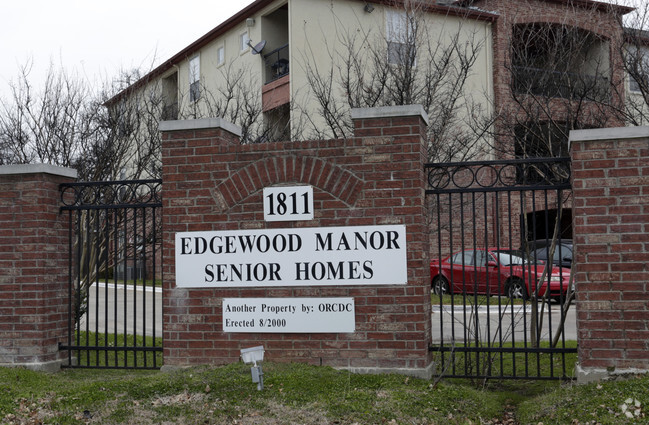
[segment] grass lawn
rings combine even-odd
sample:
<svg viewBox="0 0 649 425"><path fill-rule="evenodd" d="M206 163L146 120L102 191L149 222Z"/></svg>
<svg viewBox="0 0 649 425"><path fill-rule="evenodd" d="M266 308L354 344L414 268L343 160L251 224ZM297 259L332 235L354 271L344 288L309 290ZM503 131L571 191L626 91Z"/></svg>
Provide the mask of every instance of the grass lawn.
<svg viewBox="0 0 649 425"><path fill-rule="evenodd" d="M398 375L360 375L325 367L267 362L263 364L265 388L260 392L251 379L250 367L239 362L219 367L195 367L168 372L133 370L93 369L66 369L56 375L15 368L0 368L0 424L206 424L339 424L343 425L386 424L460 424L464 425L537 424L649 424L649 375L620 381L580 386L573 382L521 380L442 379L426 380ZM78 334L81 343L114 349L107 353L88 350L77 351L75 355L81 365L106 367L162 364L161 352L133 353L120 347L134 345L141 347L161 346L161 340L83 333ZM511 353L497 354L490 363L476 359L475 364L488 365L494 375L500 370L516 370L518 376L525 376L525 355L539 360L531 364L544 375L550 370L574 372L575 354L558 355L517 353L515 345ZM456 353L455 362L462 364L475 360L468 355ZM441 365L441 353L436 353L435 361Z"/></svg>
<svg viewBox="0 0 649 425"><path fill-rule="evenodd" d="M72 350L72 355L80 367L123 368L133 367L158 368L162 366L163 362L162 351L153 351L153 347L162 348L162 338L157 338L117 334L107 334L81 331L72 339L72 345L77 345L91 347L99 347L99 349L84 349Z"/></svg>
<svg viewBox="0 0 649 425"><path fill-rule="evenodd" d="M499 351L489 352L455 352L447 351L434 353L434 360L447 375L460 376L467 373L473 376L499 377L500 376L532 379L536 377L547 377L571 380L578 353L527 352L523 343L504 343L492 346ZM576 341L566 341L564 349L577 349ZM550 349L550 344L544 341L539 344L540 349Z"/></svg>
<svg viewBox="0 0 649 425"><path fill-rule="evenodd" d="M250 368L241 362L219 367L196 367L169 372L121 370L65 370L54 375L18 369L0 368L0 423L7 424L161 423L196 424L509 424L649 424L649 377L581 386L550 381L500 381L478 386L470 382L459 380L437 382L396 375L359 375L330 368L298 364L265 363L263 367L265 388L260 392L251 380Z"/></svg>

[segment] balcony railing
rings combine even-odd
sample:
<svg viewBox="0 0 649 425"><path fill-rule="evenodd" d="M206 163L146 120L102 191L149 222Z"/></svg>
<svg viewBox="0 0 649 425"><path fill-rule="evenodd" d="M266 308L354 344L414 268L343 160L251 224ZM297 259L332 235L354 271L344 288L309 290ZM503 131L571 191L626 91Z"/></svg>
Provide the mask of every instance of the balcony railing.
<svg viewBox="0 0 649 425"><path fill-rule="evenodd" d="M521 66L514 66L513 71L512 88L514 92L519 93L557 98L573 99L577 98L603 102L609 100L610 86L609 79L604 77L588 75L581 73L564 72L545 69L541 69Z"/></svg>
<svg viewBox="0 0 649 425"><path fill-rule="evenodd" d="M164 106L162 113L162 117L160 117L164 120L174 120L178 119L178 115L179 111L178 104L176 101L175 103L169 104Z"/></svg>
<svg viewBox="0 0 649 425"><path fill-rule="evenodd" d="M282 77L289 74L289 53L288 44L286 44L263 56L266 66L266 83L269 83Z"/></svg>

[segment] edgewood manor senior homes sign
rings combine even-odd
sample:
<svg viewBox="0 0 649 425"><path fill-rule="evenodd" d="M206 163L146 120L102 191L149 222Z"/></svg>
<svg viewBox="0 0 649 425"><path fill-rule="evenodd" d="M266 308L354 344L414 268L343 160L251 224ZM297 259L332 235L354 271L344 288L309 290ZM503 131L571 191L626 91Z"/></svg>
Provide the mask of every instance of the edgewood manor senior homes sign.
<svg viewBox="0 0 649 425"><path fill-rule="evenodd" d="M361 285L405 285L407 281L407 264L406 231L404 225L359 226L187 232L179 232L175 236L176 287L184 288L234 288ZM355 332L355 305L353 297L339 298L223 298L223 332L301 333ZM266 221L304 221L313 219L313 189L309 186L264 188L264 216Z"/></svg>
<svg viewBox="0 0 649 425"><path fill-rule="evenodd" d="M178 232L175 238L176 286L184 287L220 288L274 286L357 285L399 285L407 283L406 241L405 226L401 225L365 226L247 230L198 232Z"/></svg>

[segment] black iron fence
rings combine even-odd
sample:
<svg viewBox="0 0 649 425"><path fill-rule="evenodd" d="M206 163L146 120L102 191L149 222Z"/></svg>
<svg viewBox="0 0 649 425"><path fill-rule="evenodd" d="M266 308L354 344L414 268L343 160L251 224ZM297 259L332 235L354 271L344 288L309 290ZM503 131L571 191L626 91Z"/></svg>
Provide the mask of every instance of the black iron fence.
<svg viewBox="0 0 649 425"><path fill-rule="evenodd" d="M161 180L134 180L115 182L73 183L61 185L62 211L67 211L69 220L69 274L68 331L67 342L59 345L61 350L67 351L67 367L120 368L136 368L155 369L161 366L162 339L161 278Z"/></svg>
<svg viewBox="0 0 649 425"><path fill-rule="evenodd" d="M574 295L569 261L553 265L552 259L557 251L564 257L571 253L571 195L569 158L551 158L484 162L426 164L429 186L426 192L430 209L433 342L431 349L435 354L439 374L449 377L478 378L570 379L576 354L576 324L572 302Z"/></svg>

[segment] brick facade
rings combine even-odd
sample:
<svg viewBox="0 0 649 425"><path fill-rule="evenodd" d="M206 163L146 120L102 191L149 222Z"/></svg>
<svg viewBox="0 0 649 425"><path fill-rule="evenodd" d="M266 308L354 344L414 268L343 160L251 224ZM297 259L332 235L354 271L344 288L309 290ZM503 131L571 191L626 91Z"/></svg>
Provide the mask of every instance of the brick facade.
<svg viewBox="0 0 649 425"><path fill-rule="evenodd" d="M68 321L67 301L68 265L68 232L66 216L59 214L60 200L59 183L74 181L77 172L69 169L43 165L23 166L0 166L0 258L2 303L0 307L0 365L23 366L36 369L55 370L60 368L59 341L63 341Z"/></svg>
<svg viewBox="0 0 649 425"><path fill-rule="evenodd" d="M162 123L164 215L164 355L166 367L196 364L223 364L238 360L241 348L264 344L267 360L292 361L326 365L358 371L393 371L430 377L431 355L428 350L431 337L431 316L426 215L423 166L426 156L424 137L426 118L421 106L354 110L355 137L345 140L326 140L245 145L237 144L237 128L219 120L199 120ZM331 286L207 289L179 288L175 287L174 236L176 232L197 231L372 225L405 224L408 243L408 285L372 286ZM339 334L223 333L222 328L222 302L223 298L354 297L356 332ZM285 184L314 186L314 220L298 222L264 222L262 188Z"/></svg>
<svg viewBox="0 0 649 425"><path fill-rule="evenodd" d="M583 380L597 379L611 375L649 371L649 131L649 127L575 131L571 133L571 149L573 173L575 245L577 316L579 352L579 377Z"/></svg>
<svg viewBox="0 0 649 425"><path fill-rule="evenodd" d="M617 111L623 109L625 89L625 77L622 59L623 31L619 21L627 9L588 1L542 0L477 0L471 4L482 10L495 12L498 16L492 27L493 76L494 104L497 115L495 123L497 137L494 141L494 159L510 159L517 157L514 134L517 126L524 128L529 123L541 124L550 121L560 124L564 120L571 123L578 122L583 128L598 127L616 127L625 125ZM610 107L601 102L591 102L587 99L576 101L560 97L545 97L539 94L513 93L512 89L515 69L512 59L513 44L515 40L514 29L518 26L542 24L560 27L565 26L579 29L594 36L602 44L601 51L591 53L602 60L611 70L608 75ZM558 207L557 192L538 192L533 196L525 195L525 199L518 195L509 198L493 195L464 200L466 209L463 213L459 211L460 202L454 199L446 201L456 206L450 215L458 221L462 221L462 225L454 225L452 237L446 232L436 241L431 241L431 258L441 258L476 242L478 247L493 246L497 240L503 248L519 248L524 239L535 239L524 233L522 221L547 208L549 215L556 214ZM572 212L572 205L570 196L562 196L562 213L567 223ZM563 225L561 229L561 238L568 239L573 236L571 226ZM551 238L553 227L551 223L545 231L536 235L536 239ZM431 231L436 238L438 223L432 222ZM556 63L548 63L548 70L552 70ZM450 224L441 223L446 229ZM473 210L481 212L474 215ZM442 218L443 222L450 220Z"/></svg>
<svg viewBox="0 0 649 425"><path fill-rule="evenodd" d="M478 0L473 2L473 6L489 11L495 12L499 15L493 26L493 86L496 109L501 116L497 123L500 127L498 134L502 135L496 142L496 155L504 157L511 157L513 153L513 139L503 136L511 133L512 129L508 127L515 123L523 123L531 118L543 121L547 115L553 115L553 121L560 121L559 117L565 116L566 121L578 121L586 128L597 128L621 126L625 125L616 110L624 105L625 77L621 53L623 49L623 30L620 24L621 16L627 10L599 2L556 0ZM514 100L512 93L512 52L513 30L517 25L544 23L559 26L564 25L580 29L593 35L606 46L600 54L611 71L609 76L611 113L601 113L606 104L599 102L590 103L585 99L572 103L563 99L545 99L541 96L535 96L542 105L537 110L533 102L523 110L518 102L525 104L526 96L518 95L518 101Z"/></svg>

